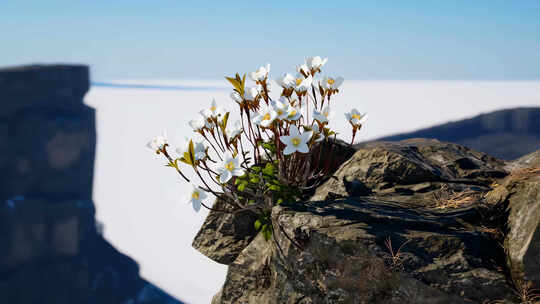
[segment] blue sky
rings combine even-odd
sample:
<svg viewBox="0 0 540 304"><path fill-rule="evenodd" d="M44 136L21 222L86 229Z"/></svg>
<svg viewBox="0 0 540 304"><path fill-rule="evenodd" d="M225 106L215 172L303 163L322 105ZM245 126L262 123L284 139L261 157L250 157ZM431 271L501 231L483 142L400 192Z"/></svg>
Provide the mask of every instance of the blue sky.
<svg viewBox="0 0 540 304"><path fill-rule="evenodd" d="M328 72L344 75L348 79L473 79L540 80L540 1L457 0L453 1L182 1L95 0L91 1L21 1L3 0L0 6L0 66L54 62L83 63L91 65L93 81L104 81L121 78L171 78L220 79L223 75L252 70L267 62L272 63L273 74L289 71L307 55L329 56Z"/></svg>

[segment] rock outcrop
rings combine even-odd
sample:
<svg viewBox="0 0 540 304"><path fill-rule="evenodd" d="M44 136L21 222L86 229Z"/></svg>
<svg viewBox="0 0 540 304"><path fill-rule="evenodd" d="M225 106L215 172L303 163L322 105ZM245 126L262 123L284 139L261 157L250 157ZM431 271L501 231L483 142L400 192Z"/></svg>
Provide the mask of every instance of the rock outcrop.
<svg viewBox="0 0 540 304"><path fill-rule="evenodd" d="M458 145L418 139L394 143L374 143L358 146L355 154L338 169L332 178L318 188L311 201L277 206L272 210L273 240L267 241L259 234L246 246L244 242L233 250L243 249L229 265L226 281L220 293L215 296L212 303L489 303L531 303L536 294L532 287L536 282L540 265L538 237L539 218L535 215L539 190L537 176L529 176L516 182L517 171L510 172L508 163ZM213 227L204 225L199 234L211 235ZM537 174L535 169L526 169L529 174ZM526 285L516 283L511 281L530 282ZM516 298L517 293L525 294L522 298Z"/></svg>
<svg viewBox="0 0 540 304"><path fill-rule="evenodd" d="M112 247L101 235L95 220L95 211L92 195L94 160L96 139L95 110L83 104L83 98L89 88L89 72L86 66L32 66L0 70L0 193L0 303L20 304L39 303L69 304L76 303L180 303L140 277L138 264Z"/></svg>
<svg viewBox="0 0 540 304"><path fill-rule="evenodd" d="M414 138L428 138L437 139L441 141L450 142L466 146L471 148L505 160L512 160L540 149L540 107L534 107L532 108L517 108L497 111L476 116L476 117L448 123L408 133L394 135L385 137L378 139L380 141L399 141Z"/></svg>
<svg viewBox="0 0 540 304"><path fill-rule="evenodd" d="M508 211L507 233L504 242L504 247L507 253L506 257L507 265L514 283L519 286L525 282L530 282L536 286L540 286L540 150L517 160L508 166L513 169L510 175L506 178L492 191L486 197L491 204L500 204L506 207Z"/></svg>

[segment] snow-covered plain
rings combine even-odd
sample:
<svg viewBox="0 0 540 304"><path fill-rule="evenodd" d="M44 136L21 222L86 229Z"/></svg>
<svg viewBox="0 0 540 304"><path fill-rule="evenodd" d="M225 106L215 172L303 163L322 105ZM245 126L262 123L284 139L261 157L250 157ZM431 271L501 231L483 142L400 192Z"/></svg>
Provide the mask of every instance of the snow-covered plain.
<svg viewBox="0 0 540 304"><path fill-rule="evenodd" d="M208 107L212 97L225 108L236 111L235 103L229 98L229 88L224 81L199 81L153 80L130 82L157 85L196 86L196 90L174 90L92 87L85 99L86 103L97 110L97 125L98 139L94 187L94 199L97 206L97 218L105 225L104 236L117 248L139 262L142 276L174 296L188 303L208 303L221 286L226 276L226 266L215 263L193 249L191 242L208 212L195 213L183 197L189 186L157 155L145 147L146 142L163 130L167 130L169 137L173 142L193 134L187 122L195 117L200 109ZM420 81L345 81L340 94L332 99L332 105L336 114L330 125L339 132L343 139L350 140L350 129L342 114L353 107L368 112L368 122L357 136L357 142L400 132L409 131L500 109L522 106L540 106L540 82Z"/></svg>

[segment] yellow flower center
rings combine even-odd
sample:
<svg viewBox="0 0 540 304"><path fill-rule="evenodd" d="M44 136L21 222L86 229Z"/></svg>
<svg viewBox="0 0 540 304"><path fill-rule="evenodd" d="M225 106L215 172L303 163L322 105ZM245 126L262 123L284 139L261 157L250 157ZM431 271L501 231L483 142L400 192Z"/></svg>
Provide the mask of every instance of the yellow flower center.
<svg viewBox="0 0 540 304"><path fill-rule="evenodd" d="M232 161L229 162L225 164L225 168L229 171L233 171L235 168L234 162Z"/></svg>
<svg viewBox="0 0 540 304"><path fill-rule="evenodd" d="M263 117L262 120L270 120L271 116L270 117L270 113L266 113Z"/></svg>
<svg viewBox="0 0 540 304"><path fill-rule="evenodd" d="M295 146L298 146L300 144L301 140L300 138L296 137L291 139L291 143Z"/></svg>
<svg viewBox="0 0 540 304"><path fill-rule="evenodd" d="M281 115L285 112L283 110L279 109L278 108L277 113L279 115Z"/></svg>
<svg viewBox="0 0 540 304"><path fill-rule="evenodd" d="M328 118L329 112L323 112L323 115Z"/></svg>
<svg viewBox="0 0 540 304"><path fill-rule="evenodd" d="M292 110L288 116L288 117L292 118L293 117L297 114L297 111L296 110Z"/></svg>
<svg viewBox="0 0 540 304"><path fill-rule="evenodd" d="M216 106L211 106L210 110L213 112L216 110Z"/></svg>
<svg viewBox="0 0 540 304"><path fill-rule="evenodd" d="M192 195L192 199L198 200L200 196L199 192L197 191L193 191Z"/></svg>
<svg viewBox="0 0 540 304"><path fill-rule="evenodd" d="M295 82L297 86L301 84L303 80L301 78L297 78Z"/></svg>
<svg viewBox="0 0 540 304"><path fill-rule="evenodd" d="M335 80L331 78L329 78L328 77L327 82L329 85L333 85L335 82Z"/></svg>
<svg viewBox="0 0 540 304"><path fill-rule="evenodd" d="M351 118L354 119L359 119L357 120L361 119L361 115L357 114L352 114Z"/></svg>

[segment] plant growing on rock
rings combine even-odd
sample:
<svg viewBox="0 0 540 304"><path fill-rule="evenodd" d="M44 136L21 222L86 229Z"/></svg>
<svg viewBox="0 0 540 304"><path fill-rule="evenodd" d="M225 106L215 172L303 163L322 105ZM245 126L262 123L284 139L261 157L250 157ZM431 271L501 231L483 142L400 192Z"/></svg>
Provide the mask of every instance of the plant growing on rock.
<svg viewBox="0 0 540 304"><path fill-rule="evenodd" d="M319 57L308 57L303 64L296 67L296 75L287 73L276 79L279 94L275 99L271 97L270 63L249 74L252 86L248 86L245 75L237 74L233 77L225 77L232 86L231 98L238 104L238 112L233 113L222 108L213 100L209 107L200 111L199 115L188 123L196 134L171 152L166 134L157 136L147 144L151 149L166 158L168 166L174 168L184 180L194 185L188 200L196 211L202 206L208 209L225 212L238 212L251 210L260 216L254 227L263 233L268 240L273 232L269 214L272 207L283 202L294 202L301 198L302 194L320 184L322 180L330 174L332 152L336 142L336 134L328 125L333 113L331 109L333 97L337 95L343 81L343 77L319 76L328 59ZM345 115L353 129L353 138L364 122L366 116L354 109ZM208 193L224 201L230 208L218 210L203 203ZM194 171L198 184L187 177L182 166L186 166ZM240 118L233 123L232 118L235 113Z"/></svg>

